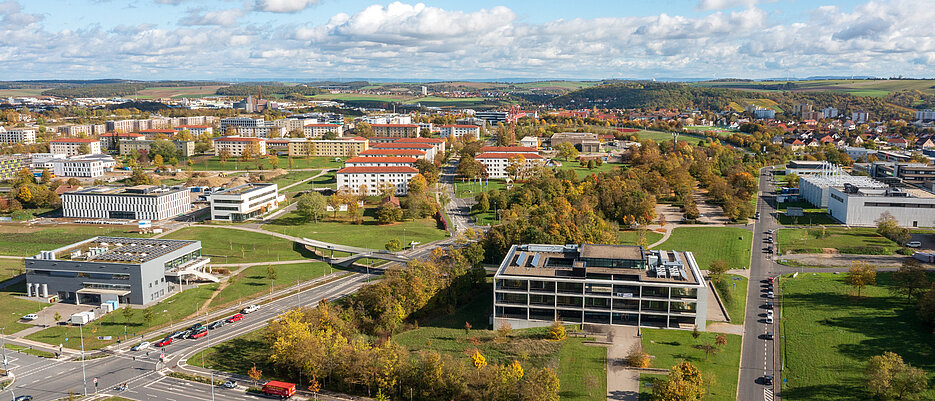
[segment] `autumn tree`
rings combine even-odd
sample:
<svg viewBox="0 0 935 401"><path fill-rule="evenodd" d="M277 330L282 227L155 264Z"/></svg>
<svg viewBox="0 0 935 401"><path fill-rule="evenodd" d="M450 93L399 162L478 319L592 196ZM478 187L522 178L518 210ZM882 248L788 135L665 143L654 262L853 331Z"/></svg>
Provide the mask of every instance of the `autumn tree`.
<svg viewBox="0 0 935 401"><path fill-rule="evenodd" d="M373 136L373 131L372 126L368 123L364 122L360 122L355 124L354 130L357 136L361 136L365 138L369 138Z"/></svg>
<svg viewBox="0 0 935 401"><path fill-rule="evenodd" d="M877 229L877 233L901 245L903 245L911 239L911 232L906 228L900 227L898 222L892 214L885 210L876 221Z"/></svg>
<svg viewBox="0 0 935 401"><path fill-rule="evenodd" d="M858 289L858 296L860 298L861 290L868 285L874 285L876 282L876 267L868 264L864 262L857 261L852 264L845 277L845 282Z"/></svg>
<svg viewBox="0 0 935 401"><path fill-rule="evenodd" d="M523 179L526 167L526 158L522 154L519 154L508 157L508 164L504 171L514 180Z"/></svg>
<svg viewBox="0 0 935 401"><path fill-rule="evenodd" d="M477 160L471 155L463 155L460 159L456 168L456 172L458 176L470 179L474 179L484 177L486 174L486 166Z"/></svg>
<svg viewBox="0 0 935 401"><path fill-rule="evenodd" d="M302 217L305 222L309 222L313 221L317 224L320 219L324 217L327 211L327 199L318 192L312 191L300 196L296 204L296 211L298 215Z"/></svg>
<svg viewBox="0 0 935 401"><path fill-rule="evenodd" d="M249 377L254 381L254 386L256 386L257 381L259 381L262 377L262 370L257 369L255 363L254 363L250 370L247 372Z"/></svg>
<svg viewBox="0 0 935 401"><path fill-rule="evenodd" d="M902 294L906 294L907 298L907 303L911 301L913 293L917 290L922 290L928 288L930 284L928 277L924 268L919 261L913 258L906 258L898 270L892 276L893 289L897 293Z"/></svg>
<svg viewBox="0 0 935 401"><path fill-rule="evenodd" d="M628 365L632 367L643 368L648 368L651 363L651 359L649 354L644 351L638 342L631 347L626 356L626 361Z"/></svg>
<svg viewBox="0 0 935 401"><path fill-rule="evenodd" d="M892 352L886 352L881 355L871 357L866 367L866 383L871 393L876 397L888 400L914 400L919 398L922 392L928 389L927 375L924 370L912 366L904 362L901 356Z"/></svg>
<svg viewBox="0 0 935 401"><path fill-rule="evenodd" d="M715 277L718 283L720 282L723 274L729 270L729 266L727 261L720 259L711 262L708 270L710 275Z"/></svg>
<svg viewBox="0 0 935 401"><path fill-rule="evenodd" d="M671 368L666 378L656 381L653 387L651 400L656 401L694 401L701 400L705 394L705 390L704 383L701 372L689 362L684 361Z"/></svg>
<svg viewBox="0 0 935 401"><path fill-rule="evenodd" d="M555 146L555 148L557 151L557 156L562 158L566 161L577 158L580 152L575 148L575 146L568 142L563 142Z"/></svg>
<svg viewBox="0 0 935 401"><path fill-rule="evenodd" d="M567 335L564 325L560 321L556 321L549 327L549 336L552 340L561 341L565 339Z"/></svg>

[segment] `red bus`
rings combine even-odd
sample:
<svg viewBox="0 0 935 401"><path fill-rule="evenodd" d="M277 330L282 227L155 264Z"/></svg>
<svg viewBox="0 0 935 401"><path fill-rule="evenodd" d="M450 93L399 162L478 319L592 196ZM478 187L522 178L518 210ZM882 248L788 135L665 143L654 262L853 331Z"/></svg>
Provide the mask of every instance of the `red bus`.
<svg viewBox="0 0 935 401"><path fill-rule="evenodd" d="M265 384L262 388L263 393L270 395L275 395L280 397L284 399L290 397L296 393L296 385L291 383L276 381L270 381Z"/></svg>

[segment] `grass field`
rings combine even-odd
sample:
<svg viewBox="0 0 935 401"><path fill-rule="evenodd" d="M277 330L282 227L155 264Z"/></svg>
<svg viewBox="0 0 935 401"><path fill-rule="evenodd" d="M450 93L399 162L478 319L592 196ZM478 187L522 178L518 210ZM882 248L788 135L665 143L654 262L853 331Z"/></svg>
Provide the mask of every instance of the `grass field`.
<svg viewBox="0 0 935 401"><path fill-rule="evenodd" d="M311 99L318 100L350 101L367 101L390 102L405 102L414 98L412 96L394 95L380 95L358 94L341 93L339 94L321 94L310 97Z"/></svg>
<svg viewBox="0 0 935 401"><path fill-rule="evenodd" d="M782 314L780 335L785 337L783 344L785 362L783 398L790 400L865 400L871 397L866 392L864 368L869 357L891 351L901 355L906 362L926 370L931 375L935 369L935 357L931 345L935 340L930 327L920 323L914 307L907 305L905 297L893 294L888 287L892 273L880 272L877 276L877 284L863 289L860 297L856 297L856 291L844 282L844 275L807 273L794 278L785 275L780 279ZM930 390L922 394L922 399L933 399L935 392Z"/></svg>
<svg viewBox="0 0 935 401"><path fill-rule="evenodd" d="M832 248L844 253L869 253L892 254L901 247L896 243L876 233L875 228L861 227L825 227L825 237L821 239L822 227L808 229L779 229L777 237L779 244L779 250L782 254L799 253L823 253L823 248Z"/></svg>
<svg viewBox="0 0 935 401"><path fill-rule="evenodd" d="M297 237L301 237L345 245L375 249L384 249L386 243L393 238L399 239L401 243L407 244L411 241L416 241L424 244L436 240L446 238L446 232L437 228L435 220L431 218L412 220L383 225L377 224L374 215L375 208L368 206L363 213L363 224L357 225L346 221L346 213L338 212L338 220L333 219L333 214L325 221L317 223L304 223L295 212L289 213L271 223L263 225L264 229Z"/></svg>
<svg viewBox="0 0 935 401"><path fill-rule="evenodd" d="M711 262L721 259L727 261L731 269L748 267L750 262L751 250L752 232L743 228L727 227L679 227L674 229L668 240L653 249L663 250L691 251L701 269L707 269Z"/></svg>
<svg viewBox="0 0 935 401"><path fill-rule="evenodd" d="M195 227L188 227L171 233L163 238L168 239L184 239L201 241L203 255L211 257L214 264L263 262L285 260L298 260L305 259L309 256L294 250L292 241L264 234L238 230L221 228Z"/></svg>
<svg viewBox="0 0 935 401"><path fill-rule="evenodd" d="M580 166L580 164L573 160L566 162L562 160L562 167L559 167L560 170L573 170L579 179L603 172L607 172L611 171L619 166L619 164L609 163L603 163L599 166L592 169Z"/></svg>
<svg viewBox="0 0 935 401"><path fill-rule="evenodd" d="M420 104L424 106L470 106L488 103L499 103L501 100L494 98L473 97L465 98L455 98L431 96L425 96L408 100L404 103L413 104Z"/></svg>
<svg viewBox="0 0 935 401"><path fill-rule="evenodd" d="M283 288L296 285L297 281L305 281L320 277L329 272L329 264L322 262L310 262L306 263L271 265L275 270L277 279L273 280L268 279L268 266L255 266L247 268L237 276L233 283L222 289L212 301L210 305L213 308L237 303L243 300L255 297L262 294L268 294L271 289L271 282L273 291Z"/></svg>
<svg viewBox="0 0 935 401"><path fill-rule="evenodd" d="M496 179L479 182L463 181L459 179L455 179L455 189L456 197L461 198L472 198L481 192L486 192L490 190L495 189L502 191L505 189L506 185L505 181Z"/></svg>
<svg viewBox="0 0 935 401"><path fill-rule="evenodd" d="M706 356L704 351L696 348L696 344L714 343L715 333L703 332L698 339L693 339L691 331L658 329L642 329L642 339L641 343L644 351L653 356L652 367L657 368L668 369L682 361L687 361L699 369L708 382L709 377L714 376L713 385L705 385L707 392L704 400L735 400L738 376L741 345L741 335L727 335L727 344L721 348L720 352ZM641 376L641 389L646 387Z"/></svg>
<svg viewBox="0 0 935 401"><path fill-rule="evenodd" d="M34 97L41 96L41 92L47 89L44 88L33 88L29 89L4 89L0 90L0 96L5 97Z"/></svg>
<svg viewBox="0 0 935 401"><path fill-rule="evenodd" d="M269 182L277 184L280 191L285 187L316 175L320 173L317 171L291 171L290 173L280 176L274 179L269 181ZM300 185L292 188L297 188L301 186Z"/></svg>
<svg viewBox="0 0 935 401"><path fill-rule="evenodd" d="M325 174L310 181L308 185L312 188L329 188L336 189L337 185L336 180L336 172L330 172Z"/></svg>
<svg viewBox="0 0 935 401"><path fill-rule="evenodd" d="M727 294L719 291L719 293L726 309L731 318L731 324L743 324L745 317L745 310L748 282L747 278L739 275L725 274L721 279L724 283L727 290Z"/></svg>
<svg viewBox="0 0 935 401"><path fill-rule="evenodd" d="M262 170L269 170L273 168L265 157L259 160L255 159L251 161L242 161L238 158L233 158L222 164L218 158L213 156L201 158L195 161L192 167L194 171L230 171L257 170L258 161ZM293 158L293 163L292 167L289 166L288 157L280 156L277 168L286 169L335 169L342 168L344 158L321 157L297 158Z"/></svg>
<svg viewBox="0 0 935 401"><path fill-rule="evenodd" d="M853 80L842 79L838 80L814 80L792 81L796 86L795 91L827 91L852 94L858 96L882 97L892 92L909 89L915 89L930 94L935 93L935 80ZM742 89L749 89L754 88L758 85L777 85L787 83L791 81L770 81L768 82L699 82L692 85Z"/></svg>
<svg viewBox="0 0 935 401"><path fill-rule="evenodd" d="M140 91L135 95L128 97L139 99L179 98L190 97L205 97L215 95L218 89L227 86L188 86L186 87L152 87L146 88Z"/></svg>
<svg viewBox="0 0 935 401"><path fill-rule="evenodd" d="M40 310L49 305L34 301L25 300L17 297L26 295L26 283L23 281L15 285L9 286L0 290L0 327L5 328L6 335L8 335L32 326L20 322L20 318L26 314L38 312Z"/></svg>
<svg viewBox="0 0 935 401"><path fill-rule="evenodd" d="M17 276L24 272L24 261L20 259L7 259L3 258L5 259L0 259L0 282L9 278Z"/></svg>
<svg viewBox="0 0 935 401"><path fill-rule="evenodd" d="M638 231L634 230L629 230L625 231L618 231L618 243L622 245L637 245L639 235ZM648 230L647 229L645 234L647 245L650 245L660 240L664 236L663 234Z"/></svg>
<svg viewBox="0 0 935 401"><path fill-rule="evenodd" d="M197 311L218 287L216 283L201 286L178 293L148 308L153 311L153 321L148 324L144 322L142 310L135 310L128 321L120 309L84 326L84 349L98 349L124 338L125 332L129 333L127 341L134 342L142 341L136 333L141 333L151 328L169 324L183 320ZM79 327L54 326L25 337L29 339L55 345L62 344L66 347L74 349L80 349ZM113 340L100 340L97 336L112 336Z"/></svg>
<svg viewBox="0 0 935 401"><path fill-rule="evenodd" d="M34 256L45 250L51 250L96 236L110 236L139 237L146 236L133 231L137 227L132 225L115 226L73 225L29 226L18 224L0 224L0 255L19 256Z"/></svg>

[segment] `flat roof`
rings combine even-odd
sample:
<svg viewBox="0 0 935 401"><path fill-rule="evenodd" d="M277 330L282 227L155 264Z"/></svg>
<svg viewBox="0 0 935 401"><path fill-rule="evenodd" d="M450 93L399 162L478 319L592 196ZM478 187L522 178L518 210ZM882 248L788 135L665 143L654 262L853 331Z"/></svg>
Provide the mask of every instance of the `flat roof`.
<svg viewBox="0 0 935 401"><path fill-rule="evenodd" d="M198 241L188 240L178 240L114 237L99 236L88 240L57 249L53 251L58 260L68 260L92 262L121 263L142 263L160 257L189 245L198 243Z"/></svg>
<svg viewBox="0 0 935 401"><path fill-rule="evenodd" d="M181 191L187 191L187 189L182 187L166 187L166 188L149 185L139 185L131 187L112 187L104 186L84 188L80 190L69 192L69 194L98 195L117 195L140 196L151 196L155 197Z"/></svg>
<svg viewBox="0 0 935 401"><path fill-rule="evenodd" d="M262 189L267 188L271 186L275 186L277 184L269 183L248 183L242 185L224 190L213 194L214 195L239 195Z"/></svg>
<svg viewBox="0 0 935 401"><path fill-rule="evenodd" d="M592 244L584 244L579 247L580 256L583 258L602 258L619 259L640 260L644 259L643 248L640 246L614 245Z"/></svg>

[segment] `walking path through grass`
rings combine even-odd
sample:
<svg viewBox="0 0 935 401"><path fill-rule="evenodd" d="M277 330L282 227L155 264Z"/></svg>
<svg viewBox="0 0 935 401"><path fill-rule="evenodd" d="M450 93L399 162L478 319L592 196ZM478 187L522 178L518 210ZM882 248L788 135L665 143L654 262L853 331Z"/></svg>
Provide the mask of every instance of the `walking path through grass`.
<svg viewBox="0 0 935 401"><path fill-rule="evenodd" d="M177 239L200 240L202 244L202 253L212 258L213 264L223 265L248 263L271 262L285 260L297 260L310 257L310 254L305 254L295 249L292 241L267 234L236 229L236 226L230 228L222 226L194 226L177 230L163 237L167 239Z"/></svg>
<svg viewBox="0 0 935 401"><path fill-rule="evenodd" d="M714 344L716 333L704 332L696 339L692 337L692 332L683 330L653 329L643 328L642 333L642 342L643 350L654 357L651 368L669 369L681 361L687 361L699 369L704 377L714 376L713 382L706 383L706 395L704 399L710 401L734 401L736 397L739 369L741 342L741 336L727 334L727 345L719 347L720 351L706 355L699 345L704 344ZM645 375L641 375L641 390L648 389L645 384L649 378Z"/></svg>

